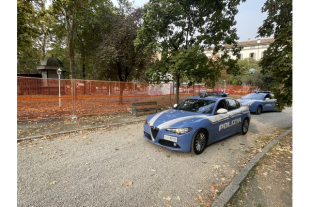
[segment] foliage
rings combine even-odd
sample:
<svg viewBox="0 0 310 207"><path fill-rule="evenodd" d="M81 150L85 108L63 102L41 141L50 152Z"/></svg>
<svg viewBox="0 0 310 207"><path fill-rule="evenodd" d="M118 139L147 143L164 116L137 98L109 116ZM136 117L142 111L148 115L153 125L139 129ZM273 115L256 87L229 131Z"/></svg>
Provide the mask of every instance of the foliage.
<svg viewBox="0 0 310 207"><path fill-rule="evenodd" d="M66 36L66 42L68 49L68 50L70 73L71 78L75 78L75 59L74 55L73 41L75 37L76 22L76 18L77 12L83 8L83 5L84 1L82 0L78 0L74 1L70 0L52 0L52 10L55 17L58 21L58 24L64 25L65 26Z"/></svg>
<svg viewBox="0 0 310 207"><path fill-rule="evenodd" d="M108 69L102 71L103 78L107 79L123 81L138 80L150 61L151 58L150 53L143 54L143 50L135 50L133 42L136 39L138 30L141 25L142 12L140 8L135 9L131 6L129 2L125 0L121 0L119 3L119 8L116 8L116 11L114 15L110 15L109 25L109 32L103 34L98 49L98 55L101 59L102 64Z"/></svg>
<svg viewBox="0 0 310 207"><path fill-rule="evenodd" d="M135 10L127 0L119 0L119 8L115 8L110 0L50 0L51 3L48 9L45 9L45 0L22 0L17 2L18 18L18 71L24 73L37 72L36 67L44 58L52 56L59 58L63 62L65 70L69 72L72 78L105 79L128 81L126 80L144 81L148 79L145 75L145 69L152 59L150 54L143 54L141 50L136 51L133 42L136 37L137 31L141 24L141 9ZM121 71L117 68L121 64ZM99 50L101 55L97 56ZM67 79L70 75L66 73Z"/></svg>
<svg viewBox="0 0 310 207"><path fill-rule="evenodd" d="M74 45L75 51L79 54L76 58L78 63L76 73L76 77L83 78L88 78L93 74L91 69L95 67L96 57L96 50L98 46L102 39L102 35L108 32L108 28L110 27L109 20L111 16L113 11L113 7L112 3L108 1L97 0L93 0L83 6L83 10L79 11L77 15L76 22L77 26L75 31L76 33L76 38L74 38ZM99 78L96 75L95 78Z"/></svg>
<svg viewBox="0 0 310 207"><path fill-rule="evenodd" d="M141 25L142 12L140 8L134 9L127 0L119 0L119 7L115 9L115 15L110 15L109 26L109 32L103 34L98 49L98 55L101 59L101 63L106 69L101 71L101 77L105 79L118 80L122 82L125 82L133 80L137 81L145 78L143 74L150 62L151 58L151 53L143 53L143 49L135 49L134 42L137 36L137 32ZM120 94L121 98L124 87L121 83ZM122 104L122 100L120 98L120 104Z"/></svg>
<svg viewBox="0 0 310 207"><path fill-rule="evenodd" d="M260 64L262 68L262 73L265 74L269 72L272 73L273 81L271 88L276 97L278 101L288 106L292 105L292 38L292 0L267 0L262 8L262 12L267 12L268 14L267 18L264 21L262 26L258 30L258 36L262 37L274 35L275 41L269 45L268 49L265 52Z"/></svg>
<svg viewBox="0 0 310 207"><path fill-rule="evenodd" d="M224 0L216 1L208 1L198 0L194 1L188 0L173 0L169 1L163 0L150 0L150 2L144 6L143 15L143 23L142 27L138 32L138 37L135 41L136 48L142 48L146 51L154 51L161 55L156 61L154 66L149 69L148 74L152 76L152 81L157 82L163 80L167 80L167 76L171 76L176 83L176 102L179 103L179 91L180 79L184 76L191 80L194 75L197 81L208 80L213 86L220 75L220 70L227 66L233 69L237 60L231 60L227 53L231 51L233 55L239 56L240 48L237 47L236 41L238 38L236 34L236 29L232 27L236 24L235 17L238 11L237 6L241 0L228 1ZM211 46L215 55L221 50L224 51L224 55L214 60L202 54L205 48L211 49ZM225 49L224 44L228 44L232 45L231 50Z"/></svg>
<svg viewBox="0 0 310 207"><path fill-rule="evenodd" d="M272 83L273 79L271 75L271 73L262 74L261 71L262 70L260 66L259 65L260 61L258 61L252 58L248 58L243 60L239 59L237 63L238 68L240 69L238 73L238 74L229 77L229 79L227 80L229 84L236 85L246 84L251 85L257 86L260 90L271 90L270 85ZM252 75L248 70L254 67L255 71Z"/></svg>
<svg viewBox="0 0 310 207"><path fill-rule="evenodd" d="M40 21L44 16L44 5L42 0L18 0L17 3L17 38L17 73L37 73L36 66L38 65L43 53L39 53L42 49L41 45L37 44L39 39L42 34L42 31L39 25Z"/></svg>

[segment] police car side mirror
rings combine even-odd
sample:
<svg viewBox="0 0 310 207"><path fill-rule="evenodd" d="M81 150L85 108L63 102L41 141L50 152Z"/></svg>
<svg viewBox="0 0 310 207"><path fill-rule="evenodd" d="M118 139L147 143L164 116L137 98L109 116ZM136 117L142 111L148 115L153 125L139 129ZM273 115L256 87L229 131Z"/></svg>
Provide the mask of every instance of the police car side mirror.
<svg viewBox="0 0 310 207"><path fill-rule="evenodd" d="M176 108L177 106L177 104L175 104L174 103L173 108Z"/></svg>
<svg viewBox="0 0 310 207"><path fill-rule="evenodd" d="M226 114L228 112L227 109L221 108L217 110L217 114Z"/></svg>

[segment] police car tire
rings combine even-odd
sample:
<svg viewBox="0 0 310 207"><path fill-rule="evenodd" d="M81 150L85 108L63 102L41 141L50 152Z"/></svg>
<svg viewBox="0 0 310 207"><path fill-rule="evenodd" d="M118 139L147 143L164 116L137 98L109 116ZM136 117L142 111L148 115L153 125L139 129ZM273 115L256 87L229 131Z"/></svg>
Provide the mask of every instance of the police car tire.
<svg viewBox="0 0 310 207"><path fill-rule="evenodd" d="M241 132L242 134L243 135L247 134L249 126L249 119L247 118L245 118L242 124Z"/></svg>
<svg viewBox="0 0 310 207"><path fill-rule="evenodd" d="M261 114L262 110L262 107L260 106L258 106L256 110L256 114L258 115Z"/></svg>
<svg viewBox="0 0 310 207"><path fill-rule="evenodd" d="M206 132L202 129L201 129L197 131L194 136L192 142L192 152L197 155L201 154L204 150L207 144L207 140L208 138ZM199 145L199 146L196 145L200 144ZM196 148L199 147L199 149ZM201 140L198 140L199 139ZM201 143L198 143L199 142Z"/></svg>

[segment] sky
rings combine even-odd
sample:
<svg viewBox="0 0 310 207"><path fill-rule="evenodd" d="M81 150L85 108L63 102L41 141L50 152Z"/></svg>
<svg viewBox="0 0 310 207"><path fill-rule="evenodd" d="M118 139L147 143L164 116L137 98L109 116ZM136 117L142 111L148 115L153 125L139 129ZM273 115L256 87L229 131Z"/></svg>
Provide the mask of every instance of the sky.
<svg viewBox="0 0 310 207"><path fill-rule="evenodd" d="M236 24L237 31L237 35L238 35L240 39L238 40L239 42L246 41L250 38L251 40L262 39L261 37L256 38L258 29L263 23L267 16L267 14L261 12L261 8L262 8L265 2L265 0L248 0L245 2L240 4L238 7L239 12L236 16L237 26ZM149 0L134 0L134 5L138 7L142 7L145 3L149 2ZM113 3L116 4L117 0L112 0Z"/></svg>

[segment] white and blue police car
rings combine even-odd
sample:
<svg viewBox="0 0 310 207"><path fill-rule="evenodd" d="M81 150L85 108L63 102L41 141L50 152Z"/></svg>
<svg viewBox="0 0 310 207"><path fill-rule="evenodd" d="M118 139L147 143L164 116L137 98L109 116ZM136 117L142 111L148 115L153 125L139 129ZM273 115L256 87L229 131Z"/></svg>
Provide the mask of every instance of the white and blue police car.
<svg viewBox="0 0 310 207"><path fill-rule="evenodd" d="M273 94L269 91L256 91L255 93L251 93L244 96L240 99L237 100L242 104L240 105L248 106L251 113L260 114L262 113L260 112L275 111L282 111L277 109L277 99L273 99Z"/></svg>
<svg viewBox="0 0 310 207"><path fill-rule="evenodd" d="M174 108L151 115L147 118L144 124L144 133L143 137L152 143L172 150L186 152L192 152L196 154L200 154L204 151L205 147L213 143L238 133L245 135L248 131L250 123L251 115L248 106L243 106L235 99L212 93L206 93L201 96L196 96L186 99L178 105L175 105Z"/></svg>

